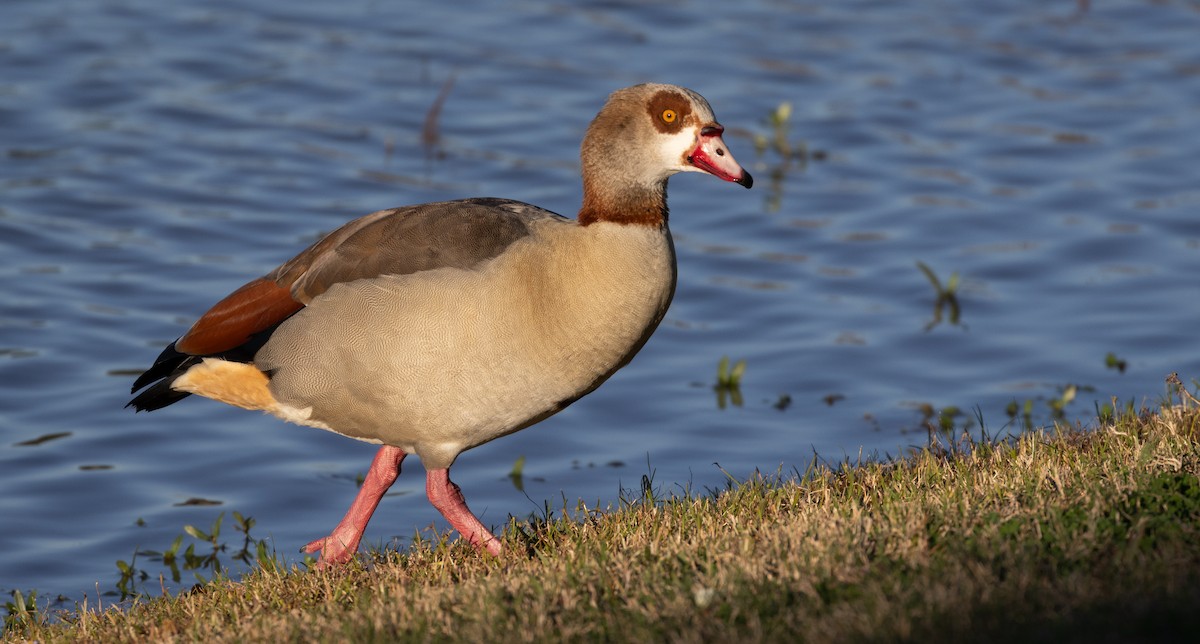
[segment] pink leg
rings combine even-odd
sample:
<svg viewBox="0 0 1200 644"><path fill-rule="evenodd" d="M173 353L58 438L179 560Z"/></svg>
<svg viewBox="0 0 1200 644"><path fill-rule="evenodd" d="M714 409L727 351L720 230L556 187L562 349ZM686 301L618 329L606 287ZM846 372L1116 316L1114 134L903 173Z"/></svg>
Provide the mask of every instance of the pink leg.
<svg viewBox="0 0 1200 644"><path fill-rule="evenodd" d="M448 478L448 468L427 470L426 492L429 500L461 535L478 548L483 549L495 556L499 556L502 550L501 543L474 515L467 506L458 486Z"/></svg>
<svg viewBox="0 0 1200 644"><path fill-rule="evenodd" d="M319 553L318 569L324 569L333 565L346 563L354 556L366 527L382 497L398 476L401 463L407 454L398 448L384 445L377 453L358 493L348 512L329 536L308 543L301 551L307 553Z"/></svg>

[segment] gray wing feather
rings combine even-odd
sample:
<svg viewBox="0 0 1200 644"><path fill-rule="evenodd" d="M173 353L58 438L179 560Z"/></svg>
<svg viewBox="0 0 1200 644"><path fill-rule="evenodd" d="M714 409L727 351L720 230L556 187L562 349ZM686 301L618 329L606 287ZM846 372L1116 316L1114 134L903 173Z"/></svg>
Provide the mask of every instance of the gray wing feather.
<svg viewBox="0 0 1200 644"><path fill-rule="evenodd" d="M409 206L376 212L351 222L336 230L266 276L291 290L295 300L307 303L334 284L385 275L401 275L448 267L468 269L499 255L512 243L530 234L529 223L535 220L549 218L566 219L556 214L525 203L502 199L479 198Z"/></svg>

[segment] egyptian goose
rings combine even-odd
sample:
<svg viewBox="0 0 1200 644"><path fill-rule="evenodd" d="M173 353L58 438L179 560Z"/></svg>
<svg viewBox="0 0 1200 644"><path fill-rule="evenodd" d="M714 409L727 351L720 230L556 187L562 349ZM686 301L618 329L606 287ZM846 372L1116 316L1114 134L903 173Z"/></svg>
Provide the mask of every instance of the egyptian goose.
<svg viewBox="0 0 1200 644"><path fill-rule="evenodd" d="M148 387L128 404L138 411L159 409L193 394L381 445L350 510L329 535L307 544L301 551L318 554L321 568L353 558L368 522L407 454L417 454L426 469L426 495L451 525L475 546L498 556L502 543L473 515L447 471L461 452L545 419L598 387L640 349L663 318L676 286L676 264L665 199L668 177L683 170L705 172L750 188L753 180L729 152L708 102L694 91L672 85L643 84L614 92L590 125L581 147L583 203L575 220L518 201L482 198L409 206L376 212L344 225L265 276L252 280L212 307L134 382L132 392Z"/></svg>

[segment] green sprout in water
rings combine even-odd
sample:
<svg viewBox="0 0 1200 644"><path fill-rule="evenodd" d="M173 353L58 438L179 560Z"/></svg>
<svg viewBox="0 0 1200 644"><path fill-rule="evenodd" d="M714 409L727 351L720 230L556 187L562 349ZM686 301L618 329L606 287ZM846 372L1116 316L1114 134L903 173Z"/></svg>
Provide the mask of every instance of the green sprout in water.
<svg viewBox="0 0 1200 644"><path fill-rule="evenodd" d="M925 327L925 331L929 331L942 322L944 311L948 308L948 321L953 325L960 325L961 308L957 296L957 291L960 279L957 271L952 273L944 286L930 267L921 261L916 261L917 268L926 276L936 292L936 300L934 305L933 318Z"/></svg>
<svg viewBox="0 0 1200 644"><path fill-rule="evenodd" d="M932 449L948 449L952 451L971 445L975 441L974 434L978 431L981 440L988 440L982 409L976 406L973 411L973 415L969 415L958 406L948 405L940 408L928 402L921 402L912 404L921 414L920 424L927 433L928 447Z"/></svg>
<svg viewBox="0 0 1200 644"><path fill-rule="evenodd" d="M514 486L517 490L523 492L523 470L526 458L523 454L514 461L512 469L508 475Z"/></svg>
<svg viewBox="0 0 1200 644"><path fill-rule="evenodd" d="M1075 398L1078 392L1078 387L1073 384L1068 384L1060 389L1060 396L1048 402L1056 417L1061 417L1066 406L1070 404Z"/></svg>
<svg viewBox="0 0 1200 644"><path fill-rule="evenodd" d="M792 104L786 101L781 103L767 116L766 121L771 129L771 136L756 134L754 140L756 152L760 157L770 148L786 160L798 155L802 160L806 155L794 153L792 145L788 140L792 110ZM805 146L802 141L798 146L801 152L805 151Z"/></svg>
<svg viewBox="0 0 1200 644"><path fill-rule="evenodd" d="M1014 398L1008 405L1006 409L1006 413L1011 420L1016 421L1019 413L1020 417L1021 426L1024 431L1030 431L1034 429L1033 418L1034 401L1031 399L1024 400L1023 404L1019 404Z"/></svg>
<svg viewBox="0 0 1200 644"><path fill-rule="evenodd" d="M738 388L746 368L746 360L740 360L734 365L731 371L729 367L730 360L726 355L719 361L718 368L717 386L728 388Z"/></svg>
<svg viewBox="0 0 1200 644"><path fill-rule="evenodd" d="M810 152L807 144L803 140L793 143L790 139L790 126L793 113L793 105L786 101L781 103L767 115L764 121L769 130L766 134L756 133L753 138L756 154L761 159L771 150L780 160L770 165L767 171L768 181L768 189L766 197L766 208L768 212L777 212L781 207L784 179L791 168L793 160L797 160L802 171L805 167L809 159L822 160L827 156L823 151L817 150Z"/></svg>
<svg viewBox="0 0 1200 644"><path fill-rule="evenodd" d="M1060 421L1064 419L1067 407L1076 401L1081 392L1095 392L1095 387L1088 385L1067 383L1057 386L1057 395L1049 399L1038 395L1037 400L1044 400L1050 411L1049 421ZM1009 402L1006 408L1006 413L1011 421L1020 423L1021 428L1025 431L1031 431L1036 429L1036 423L1044 423L1044 419L1034 419L1035 399L1028 398L1019 403L1016 399ZM1111 416L1112 410L1106 407L1096 409L1099 418L1103 419Z"/></svg>
<svg viewBox="0 0 1200 644"><path fill-rule="evenodd" d="M717 397L718 409L725 409L727 398L735 406L740 407L744 403L740 389L740 383L746 368L746 360L740 360L730 368L730 360L727 356L723 356L718 365L717 381L714 387Z"/></svg>
<svg viewBox="0 0 1200 644"><path fill-rule="evenodd" d="M964 415L960 408L956 406L948 406L941 409L938 423L939 429L946 433L951 433L955 429L956 419ZM964 424L964 429L967 427Z"/></svg>
<svg viewBox="0 0 1200 644"><path fill-rule="evenodd" d="M1048 401L1052 418L1056 420L1062 420L1065 416L1065 408L1076 400L1079 391L1094 392L1096 388L1089 386L1068 383L1059 387L1059 396Z"/></svg>
<svg viewBox="0 0 1200 644"><path fill-rule="evenodd" d="M1107 368L1113 369L1117 369L1119 373L1124 373L1126 369L1127 365L1126 361L1117 357L1113 352L1107 352L1105 359L1105 364Z"/></svg>

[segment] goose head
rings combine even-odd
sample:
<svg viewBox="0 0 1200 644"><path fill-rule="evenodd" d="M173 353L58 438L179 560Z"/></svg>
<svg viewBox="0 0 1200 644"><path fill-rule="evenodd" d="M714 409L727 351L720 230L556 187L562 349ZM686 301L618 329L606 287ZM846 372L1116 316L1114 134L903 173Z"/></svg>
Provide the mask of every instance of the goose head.
<svg viewBox="0 0 1200 644"><path fill-rule="evenodd" d="M585 206L583 211L619 208L648 200L661 202L665 213L665 191L668 177L681 172L702 172L750 188L754 182L751 175L738 164L722 137L724 129L717 120L709 103L699 94L686 88L665 84L641 84L614 92L590 125L581 147Z"/></svg>

